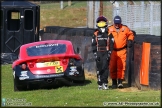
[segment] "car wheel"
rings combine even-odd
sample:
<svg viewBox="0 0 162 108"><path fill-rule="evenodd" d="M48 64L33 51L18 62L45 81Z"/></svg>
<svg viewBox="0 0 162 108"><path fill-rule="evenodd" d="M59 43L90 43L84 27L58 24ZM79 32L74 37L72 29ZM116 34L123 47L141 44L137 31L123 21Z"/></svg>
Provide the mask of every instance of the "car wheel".
<svg viewBox="0 0 162 108"><path fill-rule="evenodd" d="M20 91L20 89L14 82L14 91Z"/></svg>
<svg viewBox="0 0 162 108"><path fill-rule="evenodd" d="M15 83L15 79L14 81L14 91L20 91L22 89Z"/></svg>
<svg viewBox="0 0 162 108"><path fill-rule="evenodd" d="M21 91L26 90L27 87L25 86L17 85L15 79L14 80L14 91L16 92L17 91Z"/></svg>

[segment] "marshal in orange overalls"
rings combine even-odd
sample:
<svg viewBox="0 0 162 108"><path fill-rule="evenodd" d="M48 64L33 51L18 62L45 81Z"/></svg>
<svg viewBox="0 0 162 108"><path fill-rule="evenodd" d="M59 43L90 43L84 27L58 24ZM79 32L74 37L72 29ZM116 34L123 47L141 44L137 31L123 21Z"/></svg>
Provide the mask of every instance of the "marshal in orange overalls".
<svg viewBox="0 0 162 108"><path fill-rule="evenodd" d="M110 62L110 77L113 79L124 79L125 70L126 66L126 54L127 40L134 40L134 36L132 31L125 25L123 25L121 24L120 28L117 30L114 25L109 26L108 31L113 34L114 40L114 49L111 55Z"/></svg>

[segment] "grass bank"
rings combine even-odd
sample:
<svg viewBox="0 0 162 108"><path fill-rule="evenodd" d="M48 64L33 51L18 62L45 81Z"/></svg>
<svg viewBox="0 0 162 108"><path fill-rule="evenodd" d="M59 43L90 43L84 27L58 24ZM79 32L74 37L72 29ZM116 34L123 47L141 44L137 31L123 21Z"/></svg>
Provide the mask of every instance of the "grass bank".
<svg viewBox="0 0 162 108"><path fill-rule="evenodd" d="M52 3L48 3L48 2L45 4L39 4L40 6L40 27L41 29L46 26L53 26L70 27L83 27L87 26L87 1L72 1L71 7L70 5L69 7L67 1L63 3L63 9L60 8L60 2ZM108 1L104 1L103 4L103 15L107 17L110 23L111 22L112 24L112 4Z"/></svg>

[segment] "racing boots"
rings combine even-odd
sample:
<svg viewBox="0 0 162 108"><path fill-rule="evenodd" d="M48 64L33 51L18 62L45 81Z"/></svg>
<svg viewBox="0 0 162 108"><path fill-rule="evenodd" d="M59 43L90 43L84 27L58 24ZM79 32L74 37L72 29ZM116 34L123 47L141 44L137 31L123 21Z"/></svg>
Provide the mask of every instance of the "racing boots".
<svg viewBox="0 0 162 108"><path fill-rule="evenodd" d="M109 88L108 89L108 84L104 83L102 85L98 85L98 90L108 90Z"/></svg>
<svg viewBox="0 0 162 108"><path fill-rule="evenodd" d="M108 90L109 88L108 89L108 84L107 83L103 83L102 86L103 90Z"/></svg>
<svg viewBox="0 0 162 108"><path fill-rule="evenodd" d="M98 90L102 90L102 85L98 85Z"/></svg>

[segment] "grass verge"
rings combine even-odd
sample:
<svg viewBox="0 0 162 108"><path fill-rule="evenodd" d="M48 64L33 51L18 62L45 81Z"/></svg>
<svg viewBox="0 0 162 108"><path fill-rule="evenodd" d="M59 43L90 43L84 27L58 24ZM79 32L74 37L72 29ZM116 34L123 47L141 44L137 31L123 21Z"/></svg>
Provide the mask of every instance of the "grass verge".
<svg viewBox="0 0 162 108"><path fill-rule="evenodd" d="M40 6L40 28L43 29L43 27L48 26L54 26L71 27L86 27L87 25L87 1L72 1L71 7L70 5L69 7L67 1L63 3L63 9L60 8L60 2L55 3L39 4ZM112 8L113 8L111 3L108 1L104 1L103 4L103 15L108 18L108 21L112 23L112 12L113 12Z"/></svg>
<svg viewBox="0 0 162 108"><path fill-rule="evenodd" d="M1 65L1 97L7 99L9 103L10 102L15 99L18 100L22 99L25 101L23 101L27 106L30 102L32 106L39 107L37 106L44 107L42 106L50 107L71 106L76 106L74 107L83 106L94 106L101 107L105 105L106 106L110 105L108 102L119 102L114 104L119 104L127 104L125 105L119 105L124 107L130 105L130 102L143 102L151 104L152 102L154 105L158 103L160 106L161 104L161 94L159 90L157 91L150 90L146 91L141 91L136 88L133 87L121 89L117 89L101 90L102 91L97 90L96 76L93 76L93 74L85 73L86 77L86 80L84 85L76 86L59 86L55 88L47 89L48 88L33 90L29 91L15 92L13 90L13 81L12 70L11 65ZM112 106L115 105L111 103L111 107ZM19 102L15 102L13 103L17 103Z"/></svg>

